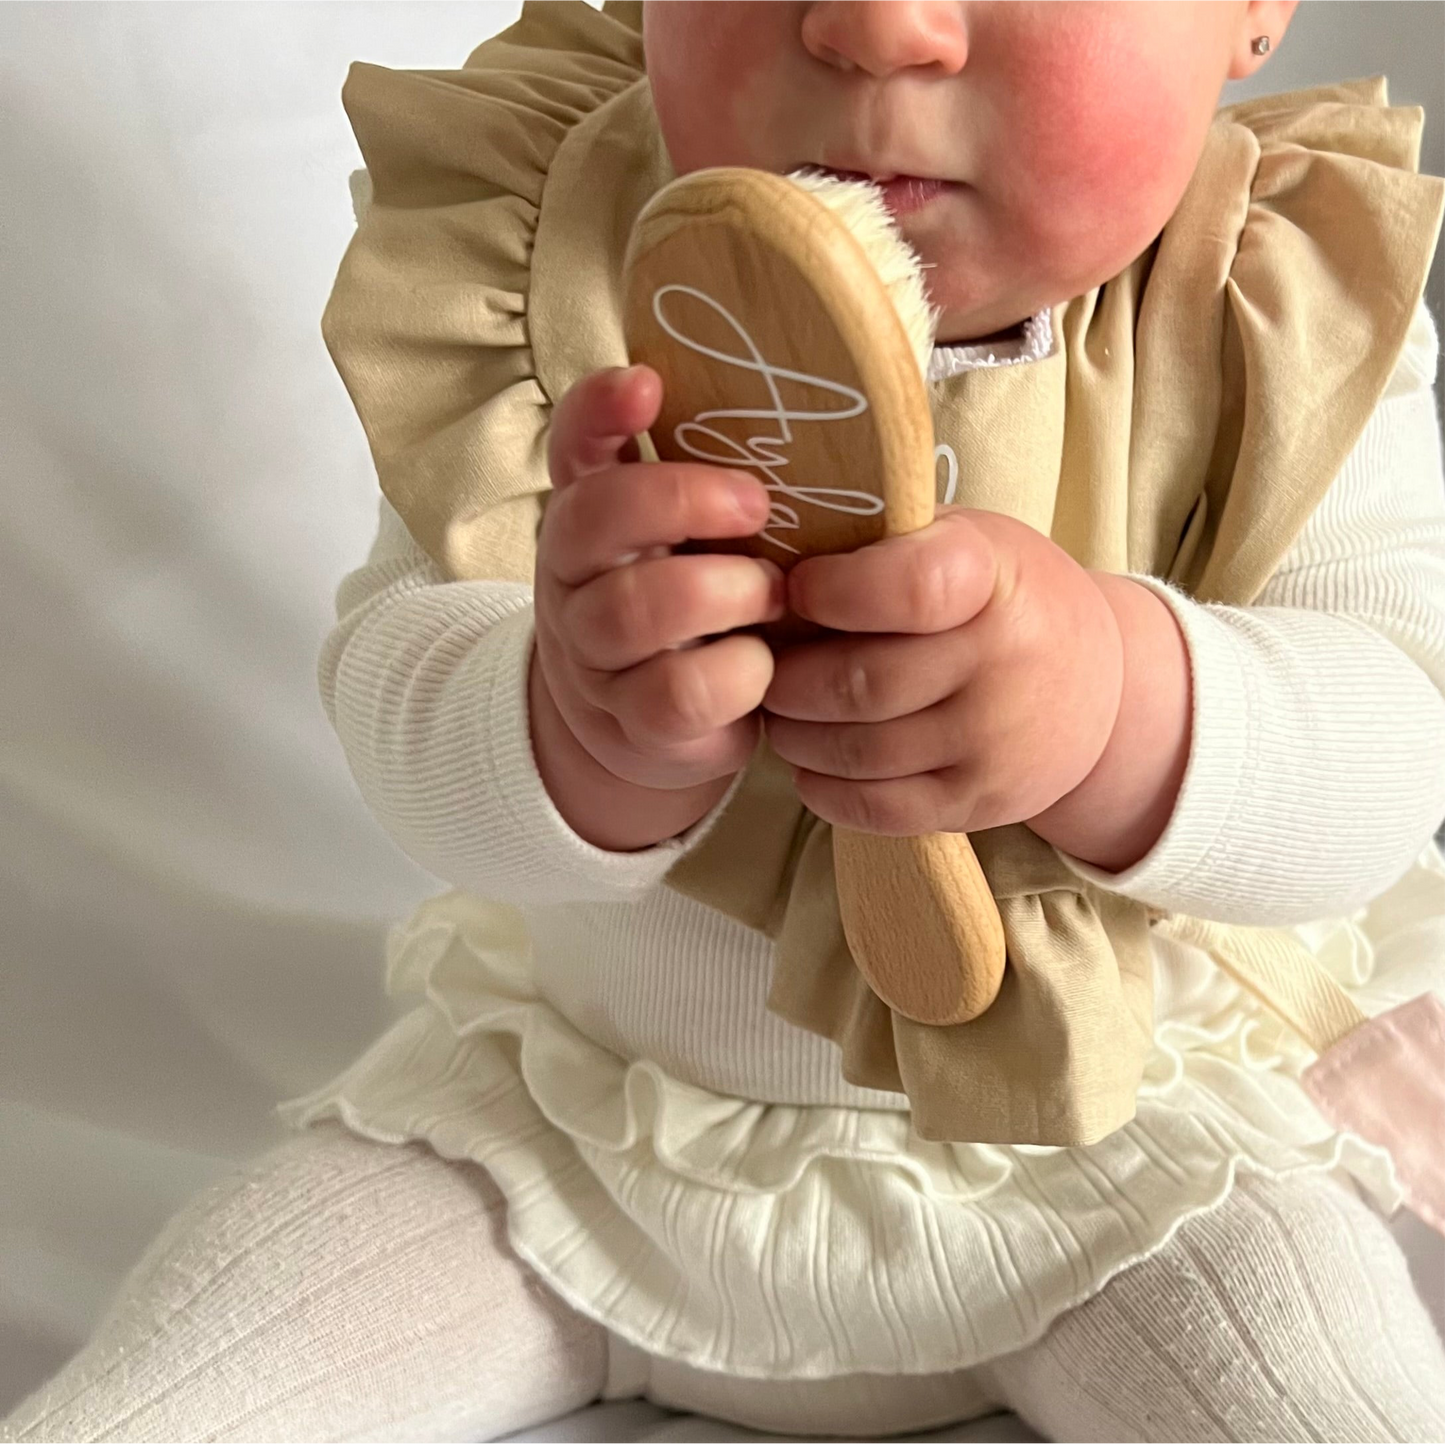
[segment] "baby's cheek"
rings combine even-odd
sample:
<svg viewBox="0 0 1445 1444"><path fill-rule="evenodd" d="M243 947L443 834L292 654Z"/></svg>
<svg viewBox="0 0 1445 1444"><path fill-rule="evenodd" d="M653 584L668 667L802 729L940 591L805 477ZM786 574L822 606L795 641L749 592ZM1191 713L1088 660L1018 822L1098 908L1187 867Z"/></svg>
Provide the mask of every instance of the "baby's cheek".
<svg viewBox="0 0 1445 1444"><path fill-rule="evenodd" d="M775 50L759 32L775 23L767 14L753 14L759 7L720 0L672 0L669 4L654 8L647 29L649 76L661 132L676 169L682 173L713 165L766 165L756 140L768 132L759 119L768 115L772 92L770 60Z"/></svg>
<svg viewBox="0 0 1445 1444"><path fill-rule="evenodd" d="M1006 192L1019 228L1037 244L1059 248L1061 262L1099 273L1092 285L1123 268L1153 240L1174 209L1194 169L1214 102L1180 65L1162 66L1160 47L1127 23L1100 26L1095 11L1086 26L1055 22L1033 47L1025 81L1030 103L1015 110L1014 142L1017 165Z"/></svg>

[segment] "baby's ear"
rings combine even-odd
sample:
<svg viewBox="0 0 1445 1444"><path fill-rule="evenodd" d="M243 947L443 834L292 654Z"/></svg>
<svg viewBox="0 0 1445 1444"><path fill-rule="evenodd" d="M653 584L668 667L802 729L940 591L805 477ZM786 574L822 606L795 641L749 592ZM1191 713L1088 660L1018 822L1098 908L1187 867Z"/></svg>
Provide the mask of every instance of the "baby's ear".
<svg viewBox="0 0 1445 1444"><path fill-rule="evenodd" d="M1297 6L1298 0L1249 0L1242 11L1239 28L1233 39L1229 79L1238 80L1249 78L1258 72L1281 43Z"/></svg>

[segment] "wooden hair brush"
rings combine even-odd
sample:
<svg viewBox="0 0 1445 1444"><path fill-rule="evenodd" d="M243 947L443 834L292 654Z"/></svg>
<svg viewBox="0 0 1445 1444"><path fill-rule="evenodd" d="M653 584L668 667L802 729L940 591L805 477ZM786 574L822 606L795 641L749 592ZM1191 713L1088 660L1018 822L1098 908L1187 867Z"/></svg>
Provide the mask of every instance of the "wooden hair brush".
<svg viewBox="0 0 1445 1444"><path fill-rule="evenodd" d="M807 556L849 550L932 523L936 496L934 438L924 374L935 324L916 261L874 186L810 171L787 177L745 168L717 168L682 176L658 193L639 216L630 239L624 274L624 322L630 359L653 367L663 379L663 407L648 440L656 457L743 467L763 480L772 500L769 522L756 537L710 546L767 558L786 570ZM933 1025L968 1021L990 1006L1002 981L1006 947L996 905L965 833L896 838L834 828L834 863L842 922L855 961L878 997L905 1017ZM820 634L796 618L763 630L774 643Z"/></svg>

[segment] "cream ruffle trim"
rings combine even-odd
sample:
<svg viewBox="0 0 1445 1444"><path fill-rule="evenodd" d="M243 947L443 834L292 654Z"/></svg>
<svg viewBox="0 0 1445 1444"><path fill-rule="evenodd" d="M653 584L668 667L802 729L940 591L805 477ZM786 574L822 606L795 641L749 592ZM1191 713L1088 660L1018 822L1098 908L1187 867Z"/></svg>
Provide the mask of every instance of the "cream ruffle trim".
<svg viewBox="0 0 1445 1444"><path fill-rule="evenodd" d="M1158 1249L1187 1218L1220 1202L1242 1168L1271 1176L1343 1169L1387 1210L1400 1201L1389 1159L1358 1140L1332 1132L1296 1083L1310 1054L1194 949L1160 943L1161 1021L1136 1120L1088 1150L935 1144L912 1137L906 1113L765 1105L715 1095L673 1079L645 1060L630 1063L590 1042L533 991L526 921L516 909L452 892L426 902L390 939L389 987L423 1001L339 1079L283 1110L298 1125L329 1117L384 1143L425 1140L441 1155L484 1164L507 1196L512 1244L569 1303L648 1352L743 1376L813 1378L853 1372L932 1373L968 1366L1027 1345L1120 1270ZM1369 1013L1436 985L1445 955L1445 864L1432 846L1392 890L1354 917L1295 930Z"/></svg>

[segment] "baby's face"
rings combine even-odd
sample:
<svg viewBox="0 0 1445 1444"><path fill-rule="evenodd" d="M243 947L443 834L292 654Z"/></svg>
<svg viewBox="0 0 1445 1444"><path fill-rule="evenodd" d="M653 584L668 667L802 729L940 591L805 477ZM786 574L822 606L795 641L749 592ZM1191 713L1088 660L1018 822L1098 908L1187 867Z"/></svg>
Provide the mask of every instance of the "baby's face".
<svg viewBox="0 0 1445 1444"><path fill-rule="evenodd" d="M809 165L897 180L884 190L904 234L923 259L931 298L943 311L939 340L976 339L1005 330L1028 316L1087 291L1119 273L1154 240L1175 208L1194 170L1224 82L1258 68L1249 41L1263 33L1277 46L1294 5L1243 0L1057 0L1044 4L1021 0L878 0L878 4L785 0L652 0L643 7L647 67L663 138L678 173L719 165L751 166L780 174Z"/></svg>

